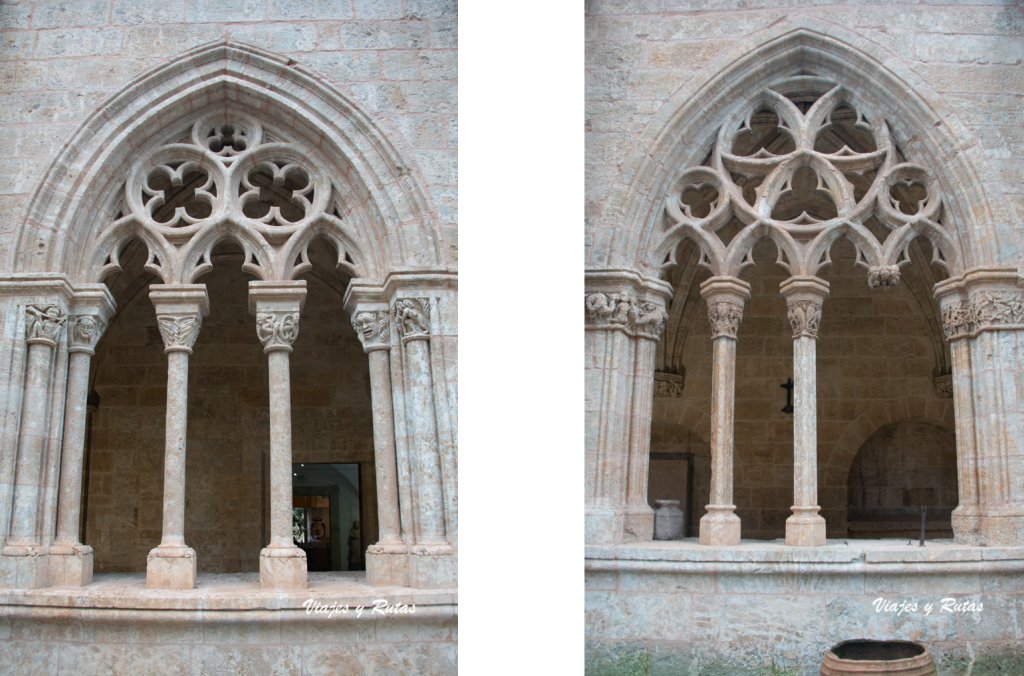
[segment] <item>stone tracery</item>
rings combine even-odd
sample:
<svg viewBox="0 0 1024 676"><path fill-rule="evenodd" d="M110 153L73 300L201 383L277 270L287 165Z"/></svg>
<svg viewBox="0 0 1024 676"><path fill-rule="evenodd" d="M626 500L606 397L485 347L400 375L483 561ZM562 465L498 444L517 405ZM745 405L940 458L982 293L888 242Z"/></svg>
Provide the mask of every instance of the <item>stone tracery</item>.
<svg viewBox="0 0 1024 676"><path fill-rule="evenodd" d="M857 248L857 264L868 268L871 288L898 284L900 267L910 261L906 249L915 236L924 235L933 245L933 262L952 274L958 270L954 242L942 225L942 203L938 182L926 168L903 160L884 120L874 115L854 92L826 78L799 74L776 83L735 110L721 126L707 162L685 170L664 203L668 224L656 256L666 266L675 264L675 251L682 237L693 239L700 247L701 263L717 275L737 276L752 261L751 254L755 242L768 236L779 249L779 262L794 275L814 275L828 263L831 244L844 234ZM739 232L730 238L724 236L738 220Z"/></svg>

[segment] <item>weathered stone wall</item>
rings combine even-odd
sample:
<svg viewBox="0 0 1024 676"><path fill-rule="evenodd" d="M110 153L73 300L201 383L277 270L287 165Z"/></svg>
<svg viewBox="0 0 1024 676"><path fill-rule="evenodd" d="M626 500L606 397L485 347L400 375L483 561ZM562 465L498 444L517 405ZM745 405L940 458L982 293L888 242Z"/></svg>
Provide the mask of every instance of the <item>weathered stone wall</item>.
<svg viewBox="0 0 1024 676"><path fill-rule="evenodd" d="M602 569L587 571L587 674L787 674L816 675L826 651L837 643L855 638L916 640L924 644L935 659L940 675L1018 673L1024 666L1019 647L1024 636L1015 620L1024 605L1020 571L1000 569L1000 561L977 561L973 564L928 563L970 558L963 553L934 552L858 551L853 547L840 546L802 558L798 549L732 553L727 561L716 562L693 551L645 555L646 561L609 562L596 550L590 563ZM942 599L955 599L945 612ZM1004 551L992 556L1020 556Z"/></svg>
<svg viewBox="0 0 1024 676"><path fill-rule="evenodd" d="M186 488L186 542L196 550L199 572L258 571L259 553L269 540L266 521L268 510L266 457L269 441L267 362L248 308L247 276L240 271L241 256L229 256L201 281L207 284L211 309L202 326L190 363ZM148 551L160 542L163 498L163 468L167 362L146 286L132 297L117 298L123 306L100 344L93 373L100 404L94 415L88 467L85 543L94 546L96 572L144 572ZM376 543L376 499L367 359L343 310L337 278L307 274L308 293L291 359L293 462L360 462L364 541ZM137 283L126 287L125 296L139 288Z"/></svg>
<svg viewBox="0 0 1024 676"><path fill-rule="evenodd" d="M282 54L323 77L375 119L415 166L426 186L444 232L446 255L454 262L456 250L456 3L445 0L330 2L208 2L196 0L6 1L0 4L0 268L10 269L13 235L22 223L29 199L56 154L77 127L109 97L139 75L200 44L228 38Z"/></svg>

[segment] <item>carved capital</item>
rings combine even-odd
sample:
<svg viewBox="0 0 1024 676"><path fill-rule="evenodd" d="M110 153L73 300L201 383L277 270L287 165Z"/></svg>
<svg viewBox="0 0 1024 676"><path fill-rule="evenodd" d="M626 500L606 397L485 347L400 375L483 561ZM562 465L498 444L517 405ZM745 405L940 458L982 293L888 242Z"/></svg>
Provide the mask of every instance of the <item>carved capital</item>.
<svg viewBox="0 0 1024 676"><path fill-rule="evenodd" d="M256 321L257 334L264 347L264 351L284 350L291 351L291 347L298 335L299 329L299 312L280 311L272 312L257 312Z"/></svg>
<svg viewBox="0 0 1024 676"><path fill-rule="evenodd" d="M945 398L952 398L954 394L952 376L950 373L946 373L934 376L933 377L933 387L938 397Z"/></svg>
<svg viewBox="0 0 1024 676"><path fill-rule="evenodd" d="M593 326L606 326L628 328L631 322L630 317L633 312L633 306L636 302L633 297L625 293L609 293L600 292L585 294L585 315L587 324Z"/></svg>
<svg viewBox="0 0 1024 676"><path fill-rule="evenodd" d="M793 332L793 338L804 336L816 338L818 334L821 318L822 301L813 299L800 299L798 300L787 300L787 316Z"/></svg>
<svg viewBox="0 0 1024 676"><path fill-rule="evenodd" d="M106 322L100 316L89 314L71 315L68 324L68 343L70 352L84 352L93 355L97 343L107 328Z"/></svg>
<svg viewBox="0 0 1024 676"><path fill-rule="evenodd" d="M631 313L631 318L634 330L640 336L656 340L660 337L669 315L661 304L645 301L640 301L635 304Z"/></svg>
<svg viewBox="0 0 1024 676"><path fill-rule="evenodd" d="M965 302L956 302L942 306L941 319L944 336L948 341L964 337L973 332L974 324L973 314L970 305Z"/></svg>
<svg viewBox="0 0 1024 676"><path fill-rule="evenodd" d="M685 378L684 374L659 371L655 371L654 382L655 387L654 396L660 398L678 398L682 397L684 386Z"/></svg>
<svg viewBox="0 0 1024 676"><path fill-rule="evenodd" d="M28 318L26 329L26 338L29 343L39 342L55 346L59 339L61 330L66 320L66 314L56 305L43 306L31 305L26 307Z"/></svg>
<svg viewBox="0 0 1024 676"><path fill-rule="evenodd" d="M977 329L984 328L997 328L1024 325L1024 294L1018 291L986 291L971 293L970 302L970 310Z"/></svg>
<svg viewBox="0 0 1024 676"><path fill-rule="evenodd" d="M900 270L898 265L891 265L887 266L873 266L869 268L868 279L868 284L871 289L886 287L893 287L898 285L900 281Z"/></svg>
<svg viewBox="0 0 1024 676"><path fill-rule="evenodd" d="M392 307L392 316L400 337L404 340L419 339L428 339L430 332L429 324L430 312L429 298L403 298L395 301Z"/></svg>
<svg viewBox="0 0 1024 676"><path fill-rule="evenodd" d="M363 347L367 351L374 349L387 349L390 345L390 316L387 310L374 310L372 311L361 311L356 313L352 320L352 325L356 332Z"/></svg>
<svg viewBox="0 0 1024 676"><path fill-rule="evenodd" d="M202 319L200 313L189 313L187 314L163 314L157 315L158 326L165 348L165 352L182 351L190 353L200 331Z"/></svg>
<svg viewBox="0 0 1024 676"><path fill-rule="evenodd" d="M712 332L712 339L721 337L736 338L742 318L744 308L742 303L732 300L709 300L707 301L708 309L708 317Z"/></svg>
<svg viewBox="0 0 1024 676"><path fill-rule="evenodd" d="M593 292L585 295L585 320L588 328L616 328L625 330L628 334L658 340L669 317L663 304L646 300L638 300L629 293L619 292Z"/></svg>

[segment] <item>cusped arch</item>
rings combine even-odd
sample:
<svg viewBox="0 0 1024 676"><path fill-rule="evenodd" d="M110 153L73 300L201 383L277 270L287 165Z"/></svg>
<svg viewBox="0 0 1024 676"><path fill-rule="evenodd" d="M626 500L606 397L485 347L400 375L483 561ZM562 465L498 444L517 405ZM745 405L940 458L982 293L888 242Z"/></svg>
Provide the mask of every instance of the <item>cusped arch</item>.
<svg viewBox="0 0 1024 676"><path fill-rule="evenodd" d="M840 82L885 119L905 156L933 171L942 190L945 220L957 249L957 270L1003 263L1013 264L1013 244L1000 241L998 226L1009 217L1007 204L989 198L982 186L998 185L971 134L942 101L940 95L894 56L886 57L884 48L838 25L814 18L796 15L753 36L760 43L752 51L740 46L713 61L706 69L717 74L707 81L684 84L661 108L649 125L612 185L602 209L595 216L587 262L589 268L630 268L652 277L659 276L666 245L662 227L665 200L684 172L700 165L730 113L752 105L751 98L777 80L805 70Z"/></svg>
<svg viewBox="0 0 1024 676"><path fill-rule="evenodd" d="M328 174L340 201L291 249L299 257L311 238L324 234L338 249L340 266L354 276L380 281L397 269L443 269L447 267L439 224L409 149L393 134L333 87L292 60L238 42L220 41L195 48L133 80L84 122L58 154L30 202L24 225L18 234L11 267L16 273L61 272L74 284L96 282L116 266L119 243L140 234L116 225L116 196L126 180L126 169L146 150L166 141L166 135L196 119L218 115L242 114L289 131L322 173ZM217 223L214 231L203 237L188 260L202 268L202 249L228 235L254 254L251 261L261 277L297 275L301 264L288 271L273 270L255 242L248 242L229 225ZM179 273L181 280L198 276L195 269ZM161 247L142 237L153 253Z"/></svg>

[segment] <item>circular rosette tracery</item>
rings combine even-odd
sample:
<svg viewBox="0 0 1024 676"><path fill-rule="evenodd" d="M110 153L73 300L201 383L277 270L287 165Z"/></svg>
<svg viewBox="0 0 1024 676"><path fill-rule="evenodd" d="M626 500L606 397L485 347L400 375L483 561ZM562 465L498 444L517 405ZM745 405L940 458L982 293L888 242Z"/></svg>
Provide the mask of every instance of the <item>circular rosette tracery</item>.
<svg viewBox="0 0 1024 676"><path fill-rule="evenodd" d="M126 201L130 211L144 224L160 232L170 240L179 241L190 237L207 221L223 210L223 180L221 171L210 163L198 149L188 145L174 144L165 147L136 163L126 184Z"/></svg>
<svg viewBox="0 0 1024 676"><path fill-rule="evenodd" d="M326 181L310 167L310 163L288 146L281 144L268 144L240 161L231 171L236 177L237 210L245 221L249 222L270 241L280 242L324 212L329 198L329 187Z"/></svg>

